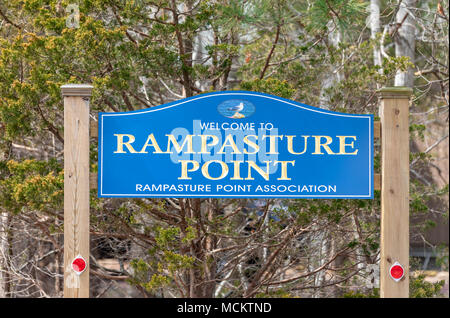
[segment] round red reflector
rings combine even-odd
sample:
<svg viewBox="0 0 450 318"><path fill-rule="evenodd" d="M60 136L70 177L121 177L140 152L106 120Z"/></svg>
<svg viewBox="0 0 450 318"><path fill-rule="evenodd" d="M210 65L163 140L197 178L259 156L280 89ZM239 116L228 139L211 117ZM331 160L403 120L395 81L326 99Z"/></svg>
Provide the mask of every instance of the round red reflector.
<svg viewBox="0 0 450 318"><path fill-rule="evenodd" d="M397 281L401 279L402 278L404 274L404 270L402 266L400 264L396 263L390 268L390 274L393 279Z"/></svg>
<svg viewBox="0 0 450 318"><path fill-rule="evenodd" d="M86 267L86 263L84 259L81 257L77 257L73 260L72 265L73 270L79 274L80 274L84 271Z"/></svg>

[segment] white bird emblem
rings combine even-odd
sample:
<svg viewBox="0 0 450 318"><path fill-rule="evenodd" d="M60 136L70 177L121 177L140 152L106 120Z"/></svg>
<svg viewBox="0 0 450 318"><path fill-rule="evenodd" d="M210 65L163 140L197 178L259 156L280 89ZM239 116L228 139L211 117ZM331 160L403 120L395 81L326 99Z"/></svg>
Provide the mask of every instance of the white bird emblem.
<svg viewBox="0 0 450 318"><path fill-rule="evenodd" d="M240 111L242 111L244 109L244 105L242 102L238 105L233 107L228 108L229 111L231 111L235 112L234 115L233 115L228 118L234 118L238 119L245 118L245 115L241 114Z"/></svg>
<svg viewBox="0 0 450 318"><path fill-rule="evenodd" d="M242 102L238 105L230 108L227 110L238 112L242 111L244 108L244 104Z"/></svg>

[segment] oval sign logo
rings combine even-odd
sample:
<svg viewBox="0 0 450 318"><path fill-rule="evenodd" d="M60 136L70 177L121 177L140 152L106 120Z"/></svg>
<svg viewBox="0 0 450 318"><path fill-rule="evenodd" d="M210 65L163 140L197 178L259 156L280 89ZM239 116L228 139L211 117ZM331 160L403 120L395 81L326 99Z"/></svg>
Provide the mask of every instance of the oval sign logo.
<svg viewBox="0 0 450 318"><path fill-rule="evenodd" d="M223 102L218 105L218 112L224 116L228 118L239 119L246 118L252 115L255 111L255 106L250 102L246 100L238 99L232 99Z"/></svg>

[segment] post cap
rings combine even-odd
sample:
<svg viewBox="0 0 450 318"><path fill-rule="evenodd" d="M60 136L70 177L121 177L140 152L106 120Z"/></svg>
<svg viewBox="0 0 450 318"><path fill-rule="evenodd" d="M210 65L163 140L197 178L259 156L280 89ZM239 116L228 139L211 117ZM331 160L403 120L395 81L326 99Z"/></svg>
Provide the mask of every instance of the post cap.
<svg viewBox="0 0 450 318"><path fill-rule="evenodd" d="M396 98L407 99L412 95L413 91L413 89L409 87L399 86L395 86L397 87L384 87L378 90L377 92L381 97L382 98Z"/></svg>
<svg viewBox="0 0 450 318"><path fill-rule="evenodd" d="M93 86L88 84L68 84L61 86L61 92L63 97L71 96L75 96L90 97L92 93Z"/></svg>

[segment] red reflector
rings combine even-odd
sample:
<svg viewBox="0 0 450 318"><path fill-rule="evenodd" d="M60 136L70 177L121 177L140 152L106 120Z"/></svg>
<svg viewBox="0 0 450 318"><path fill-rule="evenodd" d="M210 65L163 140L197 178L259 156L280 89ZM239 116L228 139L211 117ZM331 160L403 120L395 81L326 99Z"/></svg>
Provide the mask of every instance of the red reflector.
<svg viewBox="0 0 450 318"><path fill-rule="evenodd" d="M81 274L86 268L86 263L84 259L80 256L78 256L73 260L72 265L73 270L78 274Z"/></svg>
<svg viewBox="0 0 450 318"><path fill-rule="evenodd" d="M402 266L397 262L390 268L390 275L395 281L399 281L403 276L404 274L404 270Z"/></svg>

